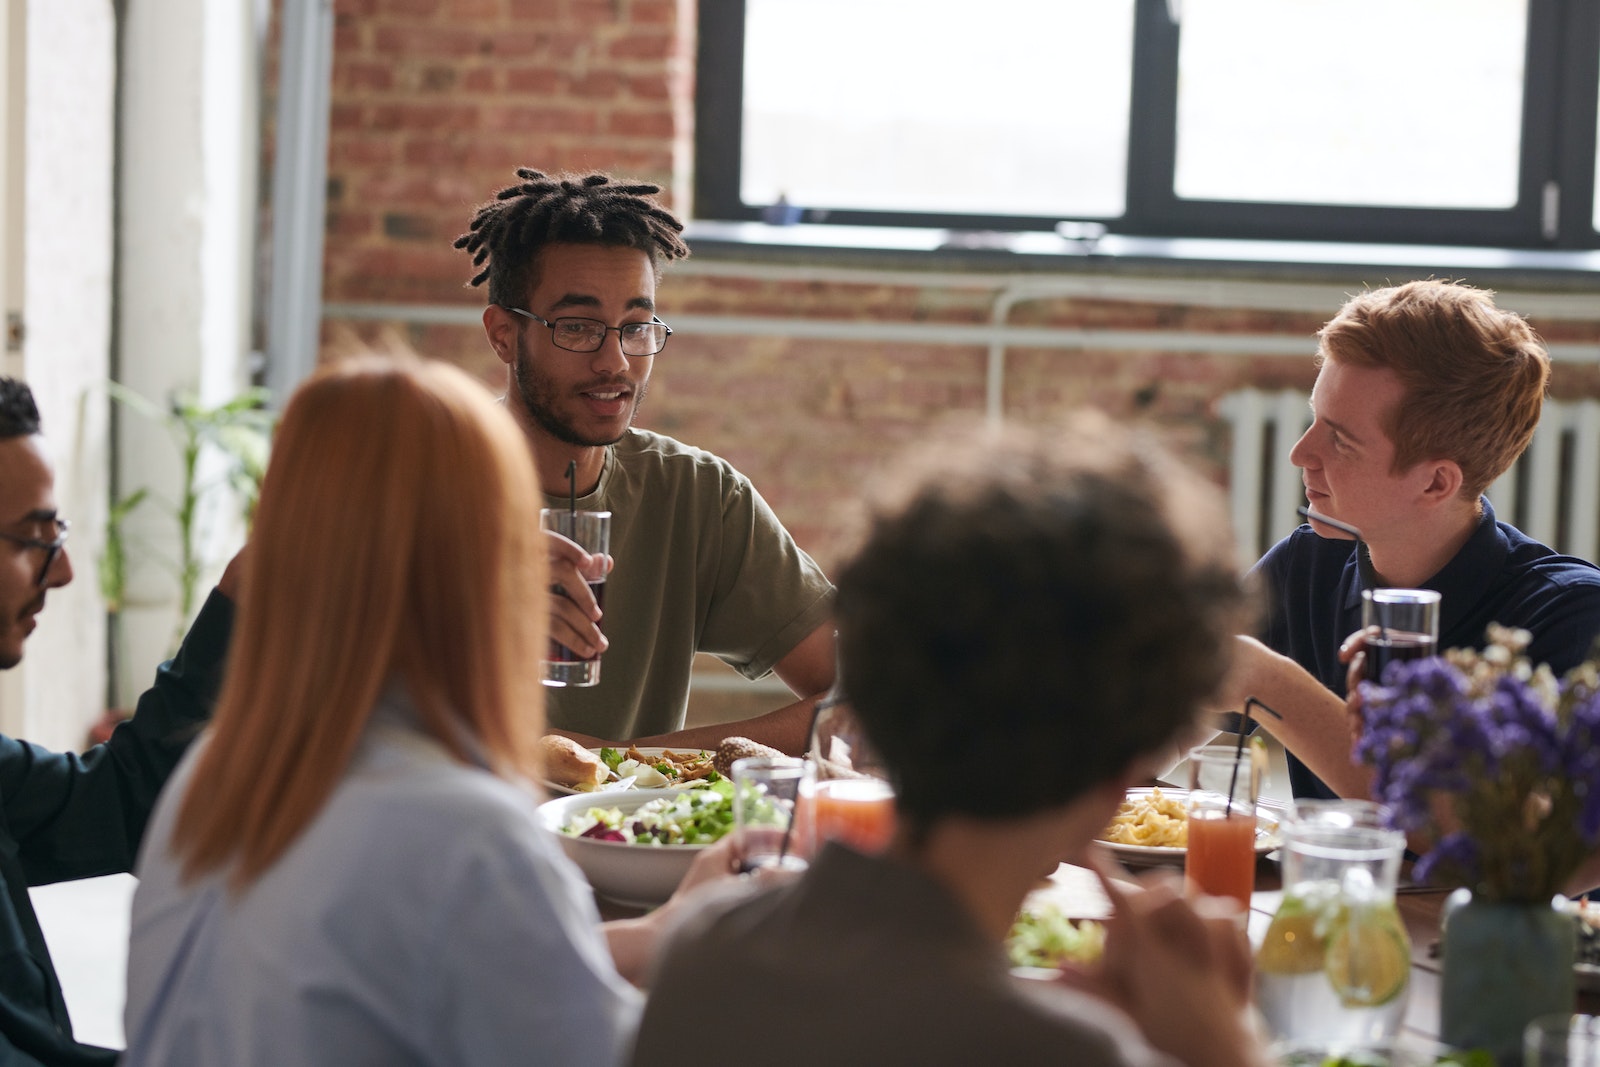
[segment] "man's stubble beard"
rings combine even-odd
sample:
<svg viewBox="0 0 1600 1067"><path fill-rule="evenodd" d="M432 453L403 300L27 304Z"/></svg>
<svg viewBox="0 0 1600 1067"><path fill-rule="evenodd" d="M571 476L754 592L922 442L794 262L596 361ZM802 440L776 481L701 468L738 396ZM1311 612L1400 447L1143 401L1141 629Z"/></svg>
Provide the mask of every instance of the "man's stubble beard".
<svg viewBox="0 0 1600 1067"><path fill-rule="evenodd" d="M634 422L647 394L648 379L634 387L631 382L625 383L634 389L633 403L624 431L613 438L597 440L582 437L554 414L553 397L536 383L529 384L533 376L529 368L526 350L520 347L512 364L512 382L524 410L533 421L550 436L563 443L580 447L605 447L620 441Z"/></svg>

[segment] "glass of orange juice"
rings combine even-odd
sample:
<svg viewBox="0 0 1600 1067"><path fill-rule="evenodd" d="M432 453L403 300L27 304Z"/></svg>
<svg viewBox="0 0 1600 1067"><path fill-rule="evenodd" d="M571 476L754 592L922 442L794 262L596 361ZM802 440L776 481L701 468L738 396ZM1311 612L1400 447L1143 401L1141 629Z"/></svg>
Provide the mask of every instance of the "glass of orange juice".
<svg viewBox="0 0 1600 1067"><path fill-rule="evenodd" d="M1256 804L1259 780L1248 754L1231 745L1209 745L1188 752L1190 791L1186 799L1187 818L1187 851L1185 863L1185 882L1187 890L1234 898L1247 913L1254 886L1257 823Z"/></svg>
<svg viewBox="0 0 1600 1067"><path fill-rule="evenodd" d="M803 825L809 833L812 850L819 849L823 843L833 839L867 855L880 852L887 846L894 833L894 795L887 770L846 703L834 693L820 701L811 735L810 754L815 769L802 800L804 812L797 816L797 829Z"/></svg>

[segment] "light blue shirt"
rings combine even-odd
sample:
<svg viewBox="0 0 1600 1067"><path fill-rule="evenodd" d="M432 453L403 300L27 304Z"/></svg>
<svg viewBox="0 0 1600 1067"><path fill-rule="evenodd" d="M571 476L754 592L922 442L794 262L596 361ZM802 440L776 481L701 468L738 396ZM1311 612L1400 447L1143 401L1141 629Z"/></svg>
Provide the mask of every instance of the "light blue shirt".
<svg viewBox="0 0 1600 1067"><path fill-rule="evenodd" d="M616 1064L637 1022L640 995L615 972L585 879L535 821L536 796L482 768L463 765L407 723L410 717L392 701L379 709L348 772L323 810L276 864L240 896L227 892L224 871L182 886L168 842L201 742L191 751L159 803L137 870L126 1007L127 1065L385 1065Z"/></svg>

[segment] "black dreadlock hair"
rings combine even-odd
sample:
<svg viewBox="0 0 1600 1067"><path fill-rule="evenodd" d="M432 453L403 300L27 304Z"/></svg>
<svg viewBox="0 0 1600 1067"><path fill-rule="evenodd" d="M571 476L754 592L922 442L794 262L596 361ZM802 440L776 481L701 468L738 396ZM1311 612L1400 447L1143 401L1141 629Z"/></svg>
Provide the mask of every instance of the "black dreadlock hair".
<svg viewBox="0 0 1600 1067"><path fill-rule="evenodd" d="M494 199L475 210L467 233L457 238L453 247L468 250L478 271L469 284L476 287L488 279L488 301L494 304L519 307L532 287L532 268L538 252L549 243L616 245L638 249L649 255L653 264L685 258L690 251L679 235L684 227L677 218L648 198L660 193L660 186L645 183L621 184L605 173L551 177L530 168L517 168L519 183L499 190Z"/></svg>
<svg viewBox="0 0 1600 1067"><path fill-rule="evenodd" d="M12 378L0 377L0 439L29 436L40 432L40 416L31 389L27 384Z"/></svg>

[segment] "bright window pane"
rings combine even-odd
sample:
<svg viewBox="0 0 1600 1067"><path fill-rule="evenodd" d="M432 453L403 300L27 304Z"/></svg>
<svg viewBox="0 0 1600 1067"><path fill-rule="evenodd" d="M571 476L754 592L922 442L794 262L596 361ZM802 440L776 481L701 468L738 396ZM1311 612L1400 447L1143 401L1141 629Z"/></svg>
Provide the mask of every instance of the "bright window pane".
<svg viewBox="0 0 1600 1067"><path fill-rule="evenodd" d="M1188 0L1182 6L1176 193L1183 198L1382 206L1503 209L1516 204L1527 0Z"/></svg>
<svg viewBox="0 0 1600 1067"><path fill-rule="evenodd" d="M984 0L976 10L971 0L758 0L747 2L741 197L748 204L771 204L782 192L792 204L850 209L1073 217L1118 216L1123 211L1134 0Z"/></svg>

